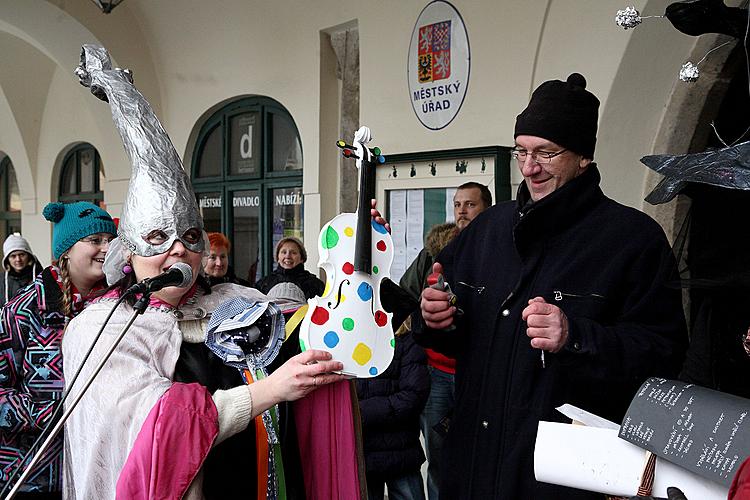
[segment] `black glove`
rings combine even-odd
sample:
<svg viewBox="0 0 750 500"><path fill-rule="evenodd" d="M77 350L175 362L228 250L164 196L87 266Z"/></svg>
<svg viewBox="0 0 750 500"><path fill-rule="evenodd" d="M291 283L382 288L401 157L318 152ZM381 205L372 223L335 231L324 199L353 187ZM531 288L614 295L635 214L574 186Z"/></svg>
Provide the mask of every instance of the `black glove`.
<svg viewBox="0 0 750 500"><path fill-rule="evenodd" d="M649 497L641 496L633 496L628 500L687 500L685 494L679 489L675 487L667 487L667 499L663 499L662 497L658 497L648 496Z"/></svg>

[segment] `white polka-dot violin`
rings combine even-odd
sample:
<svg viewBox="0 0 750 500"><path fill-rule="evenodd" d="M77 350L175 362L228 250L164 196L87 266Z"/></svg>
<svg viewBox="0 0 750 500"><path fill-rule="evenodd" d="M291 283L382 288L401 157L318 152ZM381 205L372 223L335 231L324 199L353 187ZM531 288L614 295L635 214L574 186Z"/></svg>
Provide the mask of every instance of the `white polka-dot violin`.
<svg viewBox="0 0 750 500"><path fill-rule="evenodd" d="M389 276L393 257L393 242L386 228L373 220L370 213L371 201L375 193L375 166L385 161L378 148L370 149L366 146L371 139L370 128L362 127L355 133L353 146L348 146L342 140L337 143L345 157L355 158L360 174L360 186L357 213L342 213L323 226L318 242L319 266L326 271L327 281L323 295L308 300L309 308L300 328L300 343L303 351L312 348L327 351L344 364L342 373L360 378L370 378L378 375L387 369L393 357L395 341L391 324L392 314L385 312L380 299L380 282Z"/></svg>

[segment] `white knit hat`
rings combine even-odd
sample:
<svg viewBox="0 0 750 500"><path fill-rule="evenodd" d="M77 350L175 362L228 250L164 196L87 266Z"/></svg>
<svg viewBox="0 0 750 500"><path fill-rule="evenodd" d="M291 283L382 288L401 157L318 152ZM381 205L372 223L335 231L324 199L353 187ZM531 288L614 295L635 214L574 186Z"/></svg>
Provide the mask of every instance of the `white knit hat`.
<svg viewBox="0 0 750 500"><path fill-rule="evenodd" d="M266 295L271 298L283 311L291 307L298 307L306 303L306 301L304 293L298 285L290 282L284 282L274 285Z"/></svg>
<svg viewBox="0 0 750 500"><path fill-rule="evenodd" d="M31 250L30 246L26 239L21 236L21 234L16 232L9 235L3 244L3 267L7 269L8 265L8 256L15 251L25 251L31 258L30 263L34 262L35 257Z"/></svg>

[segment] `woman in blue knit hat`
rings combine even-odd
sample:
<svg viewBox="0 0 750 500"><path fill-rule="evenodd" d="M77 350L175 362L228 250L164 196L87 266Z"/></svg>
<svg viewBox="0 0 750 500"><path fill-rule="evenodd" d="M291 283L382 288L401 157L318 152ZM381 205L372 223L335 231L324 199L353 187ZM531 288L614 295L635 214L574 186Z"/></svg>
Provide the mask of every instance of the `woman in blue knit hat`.
<svg viewBox="0 0 750 500"><path fill-rule="evenodd" d="M104 210L90 202L77 202L72 204L50 203L45 208L42 215L53 224L53 265L46 268L36 277L32 285L7 303L1 313L3 334L0 338L0 455L0 486L4 486L36 438L49 422L64 387L61 345L63 332L68 321L82 310L91 294L105 286L102 266L111 241L116 233L116 227L110 215ZM61 498L62 484L62 455L63 441L61 435L49 449L16 498L38 499Z"/></svg>

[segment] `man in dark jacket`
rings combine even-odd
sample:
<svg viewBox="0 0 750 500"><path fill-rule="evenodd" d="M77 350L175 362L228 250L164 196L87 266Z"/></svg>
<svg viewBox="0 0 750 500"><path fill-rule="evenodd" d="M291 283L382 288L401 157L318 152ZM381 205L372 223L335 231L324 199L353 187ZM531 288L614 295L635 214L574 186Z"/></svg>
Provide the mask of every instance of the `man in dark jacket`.
<svg viewBox="0 0 750 500"><path fill-rule="evenodd" d="M533 466L534 445L539 420L563 420L554 407L568 402L618 422L639 385L648 376L675 376L688 343L679 289L667 287L677 268L663 230L645 214L617 203L602 194L598 169L593 162L599 100L585 89L585 78L573 73L566 81L546 81L535 91L527 108L516 118L514 155L524 179L515 202L500 203L479 215L439 256L433 270L444 273L457 297L460 316L444 291L425 289L421 304L424 327L419 336L423 344L456 357L456 405L444 452L447 473L442 476L440 497L453 498L554 499L600 497L581 491L535 482ZM457 329L445 331L453 323Z"/></svg>

